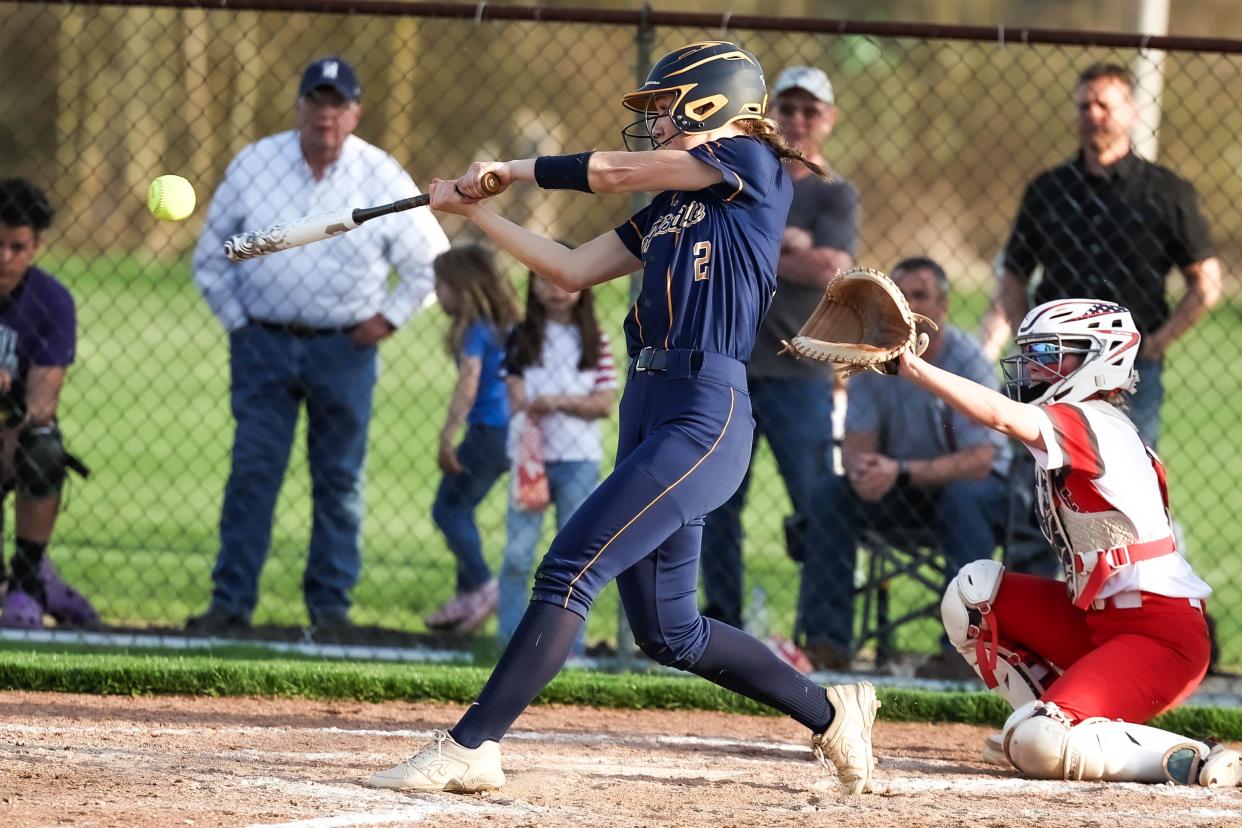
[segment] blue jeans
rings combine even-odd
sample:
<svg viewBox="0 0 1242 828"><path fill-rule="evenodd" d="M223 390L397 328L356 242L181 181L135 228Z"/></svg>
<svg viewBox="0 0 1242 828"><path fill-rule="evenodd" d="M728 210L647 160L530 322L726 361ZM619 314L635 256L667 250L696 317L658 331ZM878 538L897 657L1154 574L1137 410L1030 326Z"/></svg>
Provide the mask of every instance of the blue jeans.
<svg viewBox="0 0 1242 828"><path fill-rule="evenodd" d="M832 437L832 388L830 380L792 380L752 378L748 383L756 426L752 454L761 434L767 439L796 515L806 515L812 507L812 491L817 480L827 473ZM750 479L749 467L740 488L724 505L707 516L701 560L701 573L706 601L703 614L741 628L743 581L741 514L745 505Z"/></svg>
<svg viewBox="0 0 1242 828"><path fill-rule="evenodd" d="M456 594L477 590L493 577L484 558L480 535L474 519L474 511L508 467L506 455L507 427L500 427L472 424L467 427L463 442L457 447L457 456L465 471L459 474L443 476L436 493L432 513L433 520L445 537L446 542L457 561Z"/></svg>
<svg viewBox="0 0 1242 828"><path fill-rule="evenodd" d="M529 603L529 583L545 512L519 509L510 499L507 518L507 541L499 578L498 630L500 642L504 644L511 638ZM599 462L591 460L547 462L546 468L551 498L555 505L557 530L561 529L599 482ZM585 626L575 646L576 655L585 653Z"/></svg>
<svg viewBox="0 0 1242 828"><path fill-rule="evenodd" d="M344 333L304 339L250 324L230 334L232 412L236 422L231 469L225 490L220 526L220 552L213 571L213 605L248 618L257 605L259 576L268 554L275 503L287 466L300 408L304 402L308 418L308 460L312 481L313 514L309 554L303 577L304 598L312 620L349 611L349 593L358 580L361 563L360 532L363 513L363 471L374 384L377 376L377 349L358 349Z"/></svg>
<svg viewBox="0 0 1242 828"><path fill-rule="evenodd" d="M1148 445L1156 449L1160 434L1160 410L1164 395L1161 360L1138 359L1135 364L1139 377L1139 384L1129 403L1129 414L1138 429L1140 435Z"/></svg>
<svg viewBox="0 0 1242 828"><path fill-rule="evenodd" d="M800 629L807 643L824 642L841 651L852 651L854 614L853 597L856 552L862 528L880 529L900 527L931 529L938 532L950 579L968 562L993 558L1005 519L1008 493L1005 480L994 473L981 480L958 480L934 491L911 486L895 487L876 503L864 503L853 491L845 477L829 474L822 478L814 493L816 508L809 513L809 537L799 596Z"/></svg>

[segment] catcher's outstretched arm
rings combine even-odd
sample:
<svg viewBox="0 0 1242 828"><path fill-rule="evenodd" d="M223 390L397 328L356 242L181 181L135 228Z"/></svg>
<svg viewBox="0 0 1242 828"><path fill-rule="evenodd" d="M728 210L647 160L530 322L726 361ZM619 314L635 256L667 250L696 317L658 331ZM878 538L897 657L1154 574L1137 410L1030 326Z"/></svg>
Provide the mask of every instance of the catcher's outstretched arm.
<svg viewBox="0 0 1242 828"><path fill-rule="evenodd" d="M998 392L965 378L940 369L907 351L900 356L899 374L940 398L960 413L977 423L1015 438L1036 449L1047 450L1039 426L1039 416L1035 406L1013 400Z"/></svg>

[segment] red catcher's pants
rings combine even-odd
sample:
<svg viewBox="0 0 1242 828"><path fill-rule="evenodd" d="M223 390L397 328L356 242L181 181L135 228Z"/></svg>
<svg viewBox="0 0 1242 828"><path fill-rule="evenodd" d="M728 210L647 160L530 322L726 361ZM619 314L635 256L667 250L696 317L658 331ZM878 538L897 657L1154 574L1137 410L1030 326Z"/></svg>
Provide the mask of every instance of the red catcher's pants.
<svg viewBox="0 0 1242 828"><path fill-rule="evenodd" d="M1054 703L1076 723L1095 716L1141 724L1182 702L1202 682L1210 660L1210 641L1202 611L1185 600L1143 592L1142 607L1081 611L1072 605L1063 582L1047 578L1006 572L992 610L1001 645L1016 644L1047 659L1064 671L1047 690L1041 700Z"/></svg>

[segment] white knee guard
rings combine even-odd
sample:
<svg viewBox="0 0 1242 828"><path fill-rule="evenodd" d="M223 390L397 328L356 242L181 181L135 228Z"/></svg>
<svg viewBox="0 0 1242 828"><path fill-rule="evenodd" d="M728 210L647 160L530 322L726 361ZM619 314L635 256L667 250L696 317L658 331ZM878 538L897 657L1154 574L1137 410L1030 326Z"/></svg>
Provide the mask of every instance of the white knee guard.
<svg viewBox="0 0 1242 828"><path fill-rule="evenodd" d="M1196 750L1203 759L1208 756L1208 746L1179 735L1145 726L1099 718L1088 719L1074 725L1054 703L1032 702L1016 710L1007 720L1004 730L1004 750L1011 763L1025 775L1035 779L1049 779L1162 783L1169 779L1165 771L1165 756L1181 748Z"/></svg>
<svg viewBox="0 0 1242 828"><path fill-rule="evenodd" d="M989 688L994 689L1016 708L1040 698L1050 682L1060 671L1038 655L1019 648L1009 648L998 643L998 629L991 608L1000 588L1004 572L1003 564L990 560L978 560L964 566L950 583L941 604L942 619L948 639Z"/></svg>

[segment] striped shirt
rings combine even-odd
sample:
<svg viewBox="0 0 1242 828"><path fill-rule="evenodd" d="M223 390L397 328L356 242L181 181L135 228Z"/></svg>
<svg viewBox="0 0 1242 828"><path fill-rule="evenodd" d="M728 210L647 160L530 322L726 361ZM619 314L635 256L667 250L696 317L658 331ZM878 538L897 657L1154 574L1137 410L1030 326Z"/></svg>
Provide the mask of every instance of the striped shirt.
<svg viewBox="0 0 1242 828"><path fill-rule="evenodd" d="M511 363L508 367L510 376L520 376L525 382L526 399L530 400L540 396L561 395L588 396L596 391L616 389L618 383L610 343L606 335L600 332L599 357L595 366L587 369L577 368L582 355L581 335L576 325L549 320L545 324L545 335L540 361L518 372ZM545 462L579 460L601 461L603 457L599 420L589 420L562 412L553 412L539 418Z"/></svg>
<svg viewBox="0 0 1242 828"><path fill-rule="evenodd" d="M288 131L263 139L243 149L230 164L214 196L193 258L194 276L198 288L226 330L234 331L251 319L302 324L313 327L342 327L356 324L379 313L398 328L433 296L433 258L448 247L448 240L430 210L419 210L374 220L350 232L317 243L234 264L223 258L222 244L230 235L305 216L343 208L379 205L419 194L416 186L393 157L355 136L348 136L338 160L328 167L322 180L316 180L302 154L297 131ZM389 274L395 269L399 278L393 290L388 287Z"/></svg>

